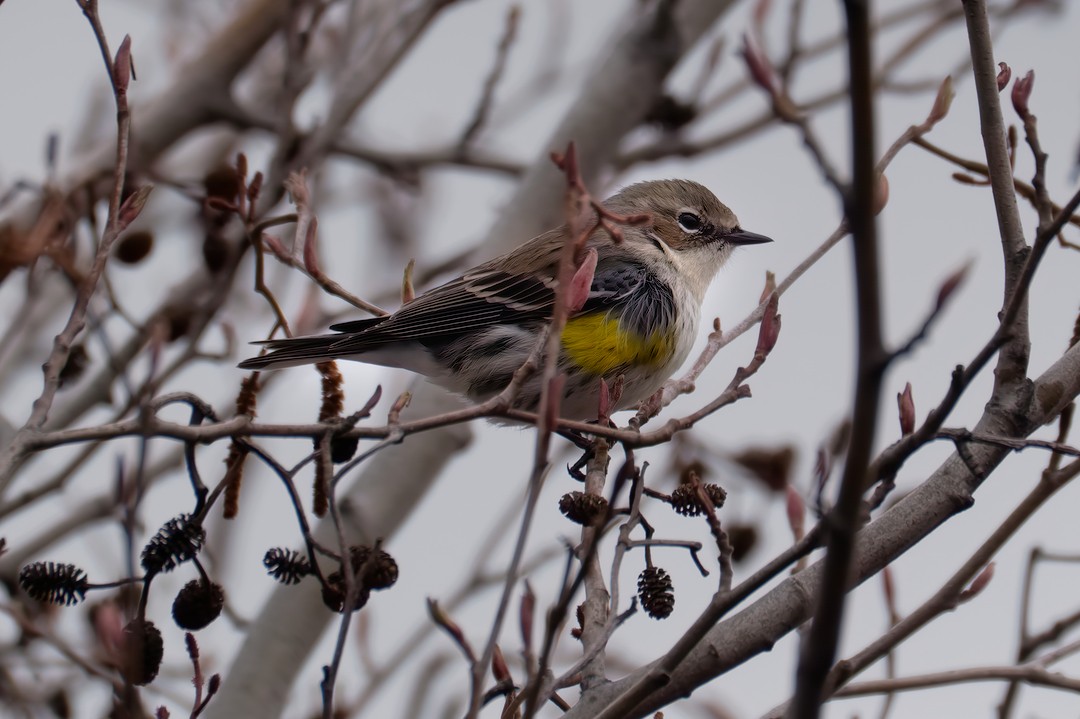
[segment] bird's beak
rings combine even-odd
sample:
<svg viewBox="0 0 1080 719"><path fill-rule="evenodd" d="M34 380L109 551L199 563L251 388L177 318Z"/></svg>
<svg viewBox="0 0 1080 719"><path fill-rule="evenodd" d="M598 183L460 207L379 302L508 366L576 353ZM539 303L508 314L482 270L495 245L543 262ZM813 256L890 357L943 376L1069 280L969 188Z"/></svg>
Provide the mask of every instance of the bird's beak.
<svg viewBox="0 0 1080 719"><path fill-rule="evenodd" d="M723 240L728 243L735 245L744 245L768 243L774 241L770 238L763 235L739 229L738 229L728 234L724 235Z"/></svg>

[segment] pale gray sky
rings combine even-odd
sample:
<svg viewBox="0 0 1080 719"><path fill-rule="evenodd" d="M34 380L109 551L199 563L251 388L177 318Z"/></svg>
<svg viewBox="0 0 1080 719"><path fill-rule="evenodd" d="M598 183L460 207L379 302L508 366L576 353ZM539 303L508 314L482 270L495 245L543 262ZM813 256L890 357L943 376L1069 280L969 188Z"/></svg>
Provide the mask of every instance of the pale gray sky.
<svg viewBox="0 0 1080 719"><path fill-rule="evenodd" d="M927 342L889 373L880 439L882 447L898 436L892 395L911 381L920 418L941 397L953 366L969 361L992 331L1000 301L1000 255L989 190L956 184L949 165L909 146L888 171L892 195L881 218L887 338L905 340L931 305L941 280L967 261L973 263L967 280ZM781 302L784 332L766 366L750 383L755 395L703 422L694 437L723 450L791 442L800 449L795 482L807 490L816 447L848 411L853 383L850 257L842 245L799 282ZM716 155L642 165L611 181L613 187L641 179L680 176L702 181L736 211L744 227L774 237L775 244L740 251L714 284L702 316L733 326L756 304L766 269L782 277L835 228L840 208L793 131L780 126ZM452 467L389 546L402 568L400 584L375 598L364 612L376 661L425 617L424 597L446 597L472 556L508 556L512 541L484 548L481 531L523 494L528 462L508 473L490 471L531 455L532 432L476 425L477 441ZM68 168L87 107L104 100L103 69L89 30L74 2L9 0L0 9L0 96L5 98L0 190L18 179L41 182L46 135L61 134L60 174ZM507 2L484 0L451 8L357 119L357 134L387 148L430 147L457 136L472 110L501 30ZM983 595L910 640L898 651L900 675L1013 661L1022 564L1031 545L1076 552L1075 510L1080 490L1071 485L998 556L997 575ZM1074 191L1071 175L1080 129L1080 8L1064 2L1060 15L1034 14L1016 23L998 40L997 53L1017 74L1036 69L1032 106L1051 162L1047 182L1059 203ZM902 613L918 606L985 538L1037 479L1045 457L1034 453L1010 459L978 493L976 503L893 565ZM512 186L475 171L447 170L430 174L419 215L420 263L433 263L482 237ZM490 144L515 160L529 161L543 149L538 144L573 94L573 78L595 58L625 2L573 6L566 51L568 88L521 116L501 106ZM259 560L267 546L288 542L291 513L280 490L267 474L252 471L245 513L235 527L228 588L240 614L251 617L272 585ZM113 45L130 32L139 79L131 93L136 105L170 82L168 52L191 53L200 35L188 26L181 44L164 3L104 2L103 19ZM1065 348L1080 299L1080 255L1053 247L1041 270L1032 297L1032 374L1040 373ZM322 246L335 279L361 295L395 286L401 269L367 253L374 224L369 207L357 206L322 216ZM660 559L676 580L676 612L666 623L635 616L612 644L637 662L653 657L679 635L709 598L715 578L700 579L684 553L669 551ZM750 718L789 696L797 640L790 635L772 650L699 691ZM892 717L987 716L1001 696L1001 686L980 683L898 696ZM719 476L733 496L722 519L765 518L768 542L736 569L741 578L788 543L782 506L735 477ZM526 1L501 98L508 98L548 53L552 3ZM119 290L137 297L178 275L176 265L192 262L190 238L164 223L151 266L112 275ZM929 139L962 156L978 160L982 149L973 89L963 76L950 114ZM874 579L854 593L843 654L856 650L885 627L879 580ZM671 417L699 405L728 382L735 367L750 359L754 337L746 337L724 350L693 395L667 410ZM557 496L576 487L557 470L550 479L532 539L534 551L576 533L556 510ZM932 95L888 99L879 105L879 151L929 111ZM1075 609L1076 570L1048 571L1037 601L1035 627ZM963 33L954 30L920 54L905 78L942 77L958 65L967 50ZM316 397L316 374L292 370L261 403L262 419L295 417L297 397ZM228 408L240 373L215 363L175 379L173 388L196 389L219 408ZM465 666L444 636L428 642L451 657L431 688L430 716L464 683ZM356 405L381 381L392 397L408 376L351 364L347 369L349 402ZM1070 695L1026 688L1021 716L1075 716L1080 702ZM325 640L296 688L287 716L300 716L318 705L318 667L330 659L331 645ZM714 89L743 75L735 50L748 20L744 8L716 30L728 39ZM152 493L147 522L153 526L190 501L181 477ZM103 575L120 570L118 532L110 525L85 541ZM811 63L796 80L800 98L842 83L840 63ZM19 425L38 389L29 373L25 382L0 388L4 418ZM845 157L846 114L832 109L814 122L839 164ZM206 655L220 657L213 671L225 671L235 634L222 621L199 635ZM480 644L497 597L489 592L455 616ZM900 476L901 491L915 485L951 451L945 444L919 453ZM649 517L665 536L707 538L703 525L654 511ZM979 415L989 381L987 374L970 391L948 426L961 426ZM765 99L755 95L705 125L713 130L760 112ZM399 717L408 682L387 689L371 715ZM836 25L834 3L815 3L807 33L820 36ZM874 715L880 699L833 703L827 716ZM557 562L530 579L546 607L561 569ZM23 286L10 280L0 286L0 317L12 313ZM657 481L669 470L663 451L639 452ZM183 666L179 631L166 632L167 656ZM700 52L676 76L675 87L686 87L696 76ZM3 529L11 544L35 522L22 516ZM241 342L262 337L266 324L236 327ZM304 288L295 277L284 295L295 312ZM1031 178L1030 152L1020 147L1017 175ZM158 221L179 205L160 189ZM683 705L665 709L667 719L702 716ZM254 167L266 156L266 143L252 142L248 148ZM625 597L643 561L636 555L625 574ZM368 182L368 171L342 167L349 183ZM507 655L519 649L513 625L502 643ZM96 488L73 487L66 499L73 505ZM45 558L66 560L77 548L64 545ZM171 625L164 602L152 611L160 625ZM346 673L340 695L346 702L355 690ZM1031 238L1035 214L1023 207L1024 224ZM578 649L569 639L561 644L564 660ZM155 589L190 579L180 571ZM1070 660L1060 670L1080 674L1080 661ZM116 456L103 453L103 477ZM317 93L309 99L313 114L321 107ZM246 300L247 319L260 302ZM305 400L303 411L314 414L314 400ZM216 467L212 449L202 464ZM308 452L297 442L286 453Z"/></svg>

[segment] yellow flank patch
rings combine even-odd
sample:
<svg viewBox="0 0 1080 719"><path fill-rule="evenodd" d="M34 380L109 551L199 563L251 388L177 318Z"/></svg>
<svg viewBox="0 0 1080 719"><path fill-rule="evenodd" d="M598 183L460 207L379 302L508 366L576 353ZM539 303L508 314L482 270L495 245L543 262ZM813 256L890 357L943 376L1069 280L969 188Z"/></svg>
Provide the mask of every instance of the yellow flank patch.
<svg viewBox="0 0 1080 719"><path fill-rule="evenodd" d="M620 368L639 366L659 367L669 360L673 351L673 338L666 338L656 332L645 338L621 327L617 319L601 311L569 319L562 333L562 344L565 352L573 362L586 371L597 376L605 376Z"/></svg>

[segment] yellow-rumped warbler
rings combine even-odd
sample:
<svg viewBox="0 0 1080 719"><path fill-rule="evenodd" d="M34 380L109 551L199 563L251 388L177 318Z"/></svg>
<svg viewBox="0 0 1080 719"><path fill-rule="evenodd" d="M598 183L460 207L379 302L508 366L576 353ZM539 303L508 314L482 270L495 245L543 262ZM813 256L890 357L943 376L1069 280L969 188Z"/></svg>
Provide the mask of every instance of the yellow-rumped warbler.
<svg viewBox="0 0 1080 719"><path fill-rule="evenodd" d="M607 209L623 215L646 213L652 218L644 224L623 229L624 240L616 244L603 229L596 230L585 245L597 251L597 265L585 306L567 318L557 368L566 378L561 416L588 420L597 416L600 377L611 383L621 374L625 385L616 409L625 409L652 395L685 360L695 339L703 297L711 281L737 245L770 242L770 238L742 230L734 214L704 186L688 180L647 181L626 187L603 204ZM560 254L569 234L565 226L540 235L512 251L469 270L460 277L419 296L388 316L331 325L336 334L265 341L271 352L239 363L244 369L273 369L340 358L408 369L428 377L441 386L480 402L500 392L534 349L542 328L551 319ZM538 372L523 385L514 402L519 408L535 410L541 392Z"/></svg>

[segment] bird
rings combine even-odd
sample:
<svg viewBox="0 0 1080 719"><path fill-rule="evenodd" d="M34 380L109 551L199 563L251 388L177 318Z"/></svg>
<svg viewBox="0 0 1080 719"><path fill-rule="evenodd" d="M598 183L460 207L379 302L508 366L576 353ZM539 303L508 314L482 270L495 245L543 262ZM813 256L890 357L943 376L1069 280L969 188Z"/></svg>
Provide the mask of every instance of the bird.
<svg viewBox="0 0 1080 719"><path fill-rule="evenodd" d="M596 249L596 266L584 305L569 315L562 333L556 368L565 378L560 417L585 421L597 419L602 378L610 385L621 377L621 392L610 411L632 408L652 395L686 361L696 337L704 294L737 246L772 242L771 238L742 229L734 213L701 183L683 179L645 181L627 186L602 203L606 210L619 215L646 214L647 221L623 228L620 242L599 225L585 241L584 250ZM499 394L534 350L554 311L560 257L571 230L565 225L535 237L520 246L412 299L389 315L330 325L331 334L260 341L270 352L240 362L239 368L260 371L342 359L411 370L476 403ZM515 408L536 412L541 393L541 373L535 371L520 387L512 402Z"/></svg>

